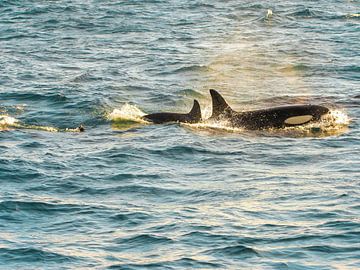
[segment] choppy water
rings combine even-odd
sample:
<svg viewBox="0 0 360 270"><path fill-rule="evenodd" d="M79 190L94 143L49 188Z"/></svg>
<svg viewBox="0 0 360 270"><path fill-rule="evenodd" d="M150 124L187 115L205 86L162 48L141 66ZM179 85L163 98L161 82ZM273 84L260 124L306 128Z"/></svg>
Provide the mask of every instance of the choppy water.
<svg viewBox="0 0 360 270"><path fill-rule="evenodd" d="M159 0L141 1L13 1L1 0L0 9L0 269L7 269L245 269L360 269L360 142L359 111L360 99L360 7L358 1L192 1L188 0L168 1ZM205 115L209 115L210 101L209 88L218 89L235 109L242 110L291 103L331 104L336 117L318 133L299 128L279 131L249 132L242 130L230 130L220 125L151 125L132 120L144 112L170 111L183 112L190 110L193 98L199 99ZM80 134L75 128L85 124L86 132Z"/></svg>

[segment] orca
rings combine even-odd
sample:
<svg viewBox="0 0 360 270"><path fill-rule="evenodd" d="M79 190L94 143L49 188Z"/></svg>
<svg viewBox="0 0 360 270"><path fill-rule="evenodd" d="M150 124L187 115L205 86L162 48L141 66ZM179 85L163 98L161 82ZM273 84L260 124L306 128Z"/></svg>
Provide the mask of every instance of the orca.
<svg viewBox="0 0 360 270"><path fill-rule="evenodd" d="M212 114L209 120L224 120L229 122L232 127L238 127L253 130L257 130L273 128L283 128L285 127L302 125L311 122L319 121L321 117L329 112L329 109L323 106L317 105L289 105L269 108L251 111L237 112L232 109L221 95L215 89L210 89L210 93L212 98Z"/></svg>
<svg viewBox="0 0 360 270"><path fill-rule="evenodd" d="M149 114L142 117L144 119L151 122L158 124L170 122L194 123L200 122L201 120L201 111L199 103L197 100L194 100L193 106L190 112L185 114L179 113L174 113L166 112Z"/></svg>

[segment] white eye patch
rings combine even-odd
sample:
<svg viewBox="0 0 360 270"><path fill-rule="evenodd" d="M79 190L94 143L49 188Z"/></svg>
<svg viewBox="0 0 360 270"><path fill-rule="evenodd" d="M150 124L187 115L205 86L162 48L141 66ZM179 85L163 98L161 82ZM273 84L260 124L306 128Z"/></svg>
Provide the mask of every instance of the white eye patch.
<svg viewBox="0 0 360 270"><path fill-rule="evenodd" d="M299 125L304 124L310 121L313 117L312 115L299 115L301 116L296 116L288 118L284 121L285 124L292 125Z"/></svg>

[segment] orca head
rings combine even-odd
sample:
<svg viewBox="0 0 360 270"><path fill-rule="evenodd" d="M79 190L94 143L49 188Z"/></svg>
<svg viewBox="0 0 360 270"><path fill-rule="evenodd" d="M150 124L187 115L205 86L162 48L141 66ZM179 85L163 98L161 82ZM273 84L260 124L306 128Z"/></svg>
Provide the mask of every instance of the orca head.
<svg viewBox="0 0 360 270"><path fill-rule="evenodd" d="M216 90L212 89L210 89L210 92L212 100L212 114L210 118L210 119L214 119L218 118L222 116L226 117L230 117L230 115L234 112L230 106L229 106L225 100Z"/></svg>
<svg viewBox="0 0 360 270"><path fill-rule="evenodd" d="M329 108L319 105L309 105L312 116L313 114L314 119L319 120L320 120L321 116L325 115L330 112Z"/></svg>
<svg viewBox="0 0 360 270"><path fill-rule="evenodd" d="M315 120L316 121L320 120L322 116L327 114L329 111L329 109L323 106L317 105L305 105L301 106L298 106L300 111L299 111L298 115L293 115L289 117L284 120L284 124L292 126L295 125L300 125L308 123Z"/></svg>

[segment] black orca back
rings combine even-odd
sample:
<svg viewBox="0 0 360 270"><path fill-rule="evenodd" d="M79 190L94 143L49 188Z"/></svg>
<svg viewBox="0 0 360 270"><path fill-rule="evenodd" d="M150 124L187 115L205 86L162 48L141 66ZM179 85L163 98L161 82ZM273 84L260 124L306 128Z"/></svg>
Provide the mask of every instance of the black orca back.
<svg viewBox="0 0 360 270"><path fill-rule="evenodd" d="M157 124L169 122L175 122L196 123L200 121L201 121L201 111L199 103L197 100L194 100L193 106L190 112L185 114L180 113L176 113L166 112L150 114L143 116L143 118Z"/></svg>

